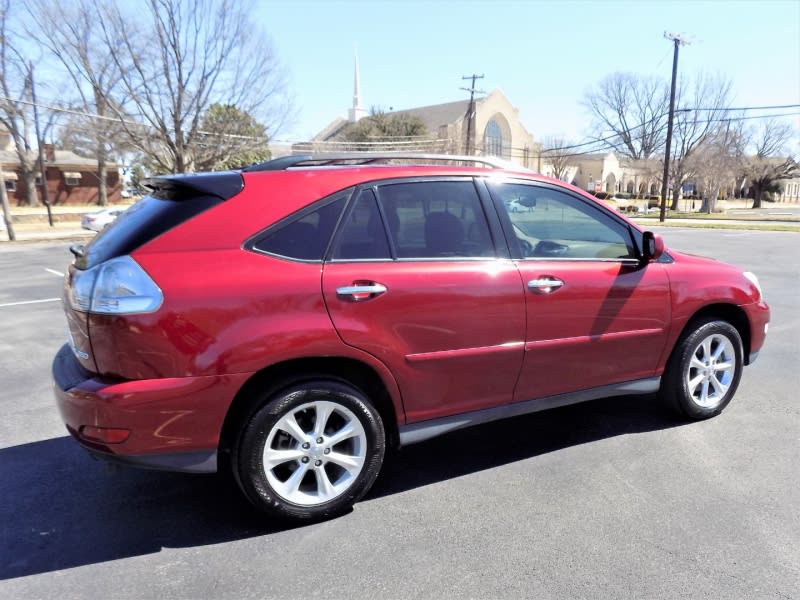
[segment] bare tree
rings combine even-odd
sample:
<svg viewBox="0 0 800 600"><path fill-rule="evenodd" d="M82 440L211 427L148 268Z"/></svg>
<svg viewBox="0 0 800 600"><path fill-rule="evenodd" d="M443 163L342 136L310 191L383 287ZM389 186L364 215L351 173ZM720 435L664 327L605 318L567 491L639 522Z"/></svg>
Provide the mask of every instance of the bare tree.
<svg viewBox="0 0 800 600"><path fill-rule="evenodd" d="M667 82L659 78L639 76L635 74L617 72L606 77L584 95L583 104L588 110L596 139L604 139L608 145L621 155L636 159L646 159L661 151L664 144L669 103L669 86Z"/></svg>
<svg viewBox="0 0 800 600"><path fill-rule="evenodd" d="M132 102L132 109L141 125L133 125L123 120L129 138L153 170L179 173L195 170L196 165L208 162L208 155L218 152L210 144L225 143L225 138L210 138L202 129L203 119L212 104L230 106L257 119L272 134L290 113L283 74L265 33L253 27L251 3L245 0L148 0L145 10L133 15L125 14L118 4L104 6L102 21L106 49L122 72L121 84Z"/></svg>
<svg viewBox="0 0 800 600"><path fill-rule="evenodd" d="M29 129L31 125L28 101L30 94L30 66L26 61L21 41L12 29L11 0L0 0L0 86L3 98L0 98L0 123L8 132L14 144L14 149L19 162L27 204L34 206L39 205L35 182L35 157L30 151L28 140Z"/></svg>
<svg viewBox="0 0 800 600"><path fill-rule="evenodd" d="M704 76L700 75L691 86L682 81L678 91L677 105L684 108L675 112L673 146L675 153L670 162L670 177L672 189L672 198L671 209L677 211L682 187L685 183L695 176L694 166L699 163L692 160L693 154L708 138L714 136L720 125L729 114L731 81L719 76ZM716 143L722 142L722 138L716 137Z"/></svg>
<svg viewBox="0 0 800 600"><path fill-rule="evenodd" d="M82 138L81 143L91 145L90 155L97 158L98 194L98 204L107 205L107 161L113 157L115 148L120 142L120 123L116 116L123 113L120 89L122 76L121 68L129 69L130 65L115 61L104 44L103 33L99 25L103 14L102 6L109 6L103 0L99 3L87 0L79 0L66 4L49 0L35 0L28 9L39 31L30 31L31 37L38 36L46 47L61 63L78 96L77 105L73 108L86 116L73 116L70 120L68 129L70 135Z"/></svg>
<svg viewBox="0 0 800 600"><path fill-rule="evenodd" d="M788 143L792 136L792 129L790 125L772 119L765 122L753 137L752 148L754 154L746 159L744 173L750 188L754 195L754 200L752 208L760 208L762 201L768 193L772 191L778 180L800 176L800 166L797 160L788 155L787 149Z"/></svg>
<svg viewBox="0 0 800 600"><path fill-rule="evenodd" d="M563 180L567 174L575 156L574 152L569 151L575 145L566 139L558 137L549 137L543 141L542 157L551 165L553 175L556 179Z"/></svg>
<svg viewBox="0 0 800 600"><path fill-rule="evenodd" d="M694 179L702 192L702 204L699 211L710 213L714 212L716 208L716 203L721 191L726 187L726 183L735 183L736 177L742 166L745 139L742 123L732 125L730 121L710 132L698 146L693 154L687 161L693 163L690 169L694 174Z"/></svg>

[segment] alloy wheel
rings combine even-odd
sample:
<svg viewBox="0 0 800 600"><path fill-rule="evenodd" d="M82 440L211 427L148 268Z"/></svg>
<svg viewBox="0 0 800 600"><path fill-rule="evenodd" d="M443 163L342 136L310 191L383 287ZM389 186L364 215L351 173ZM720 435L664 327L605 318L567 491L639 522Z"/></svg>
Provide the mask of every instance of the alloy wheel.
<svg viewBox="0 0 800 600"><path fill-rule="evenodd" d="M687 389L694 403L703 408L713 408L722 402L731 386L736 372L736 356L733 343L728 337L715 333L703 339L694 349L685 374Z"/></svg>
<svg viewBox="0 0 800 600"><path fill-rule="evenodd" d="M275 492L283 499L296 505L311 506L322 504L340 496L355 482L364 467L367 456L367 435L361 422L351 410L337 403L326 401L315 401L301 405L286 412L275 424L269 432L263 452L263 465L268 482Z"/></svg>

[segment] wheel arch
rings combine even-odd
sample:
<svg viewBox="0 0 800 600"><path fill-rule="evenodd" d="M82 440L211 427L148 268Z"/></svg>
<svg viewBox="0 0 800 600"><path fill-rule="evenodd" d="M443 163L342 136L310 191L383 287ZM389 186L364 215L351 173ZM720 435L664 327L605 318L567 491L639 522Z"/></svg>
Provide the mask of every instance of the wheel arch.
<svg viewBox="0 0 800 600"><path fill-rule="evenodd" d="M395 447L399 446L398 414L388 389L378 373L370 366L353 358L333 357L318 357L289 360L266 367L247 380L234 397L225 417L220 437L219 450L222 455L229 456L237 440L240 425L259 407L258 398L267 395L272 395L288 386L307 381L322 379L330 379L349 384L361 390L371 401L380 415L383 422L388 446Z"/></svg>
<svg viewBox="0 0 800 600"><path fill-rule="evenodd" d="M737 305L725 303L718 303L705 306L696 311L687 321L674 343L670 351L670 356L679 342L695 328L695 324L700 320L711 319L726 321L737 330L742 341L743 351L743 361L745 365L749 364L749 354L751 342L751 329L750 322L745 311Z"/></svg>

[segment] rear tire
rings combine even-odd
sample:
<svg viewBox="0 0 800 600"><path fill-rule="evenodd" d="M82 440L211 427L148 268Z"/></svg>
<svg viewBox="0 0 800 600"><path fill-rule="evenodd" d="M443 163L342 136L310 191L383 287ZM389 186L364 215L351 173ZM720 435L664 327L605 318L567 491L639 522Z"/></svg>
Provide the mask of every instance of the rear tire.
<svg viewBox="0 0 800 600"><path fill-rule="evenodd" d="M737 389L743 369L743 350L741 338L737 330L727 322L714 319L705 319L696 322L682 335L673 351L662 379L659 395L668 402L684 416L696 420L706 419L717 415L729 404Z"/></svg>
<svg viewBox="0 0 800 600"><path fill-rule="evenodd" d="M333 517L349 510L372 486L381 468L385 451L385 434L380 416L363 393L354 387L335 381L319 380L293 385L271 396L246 422L233 457L238 482L245 495L257 508L271 515L296 520L317 520Z"/></svg>

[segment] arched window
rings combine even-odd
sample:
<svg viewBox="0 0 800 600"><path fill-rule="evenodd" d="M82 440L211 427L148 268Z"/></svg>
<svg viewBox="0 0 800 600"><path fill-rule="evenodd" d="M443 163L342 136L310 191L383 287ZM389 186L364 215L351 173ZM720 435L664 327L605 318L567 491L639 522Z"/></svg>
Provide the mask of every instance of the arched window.
<svg viewBox="0 0 800 600"><path fill-rule="evenodd" d="M484 141L484 150L486 155L490 155L502 157L503 155L503 138L501 128L495 119L491 119L487 125L485 130Z"/></svg>

